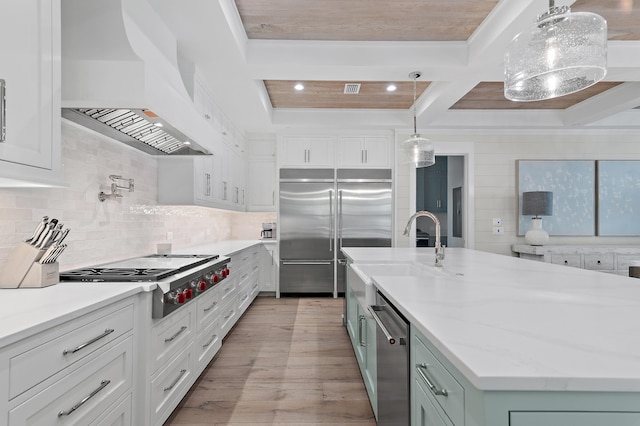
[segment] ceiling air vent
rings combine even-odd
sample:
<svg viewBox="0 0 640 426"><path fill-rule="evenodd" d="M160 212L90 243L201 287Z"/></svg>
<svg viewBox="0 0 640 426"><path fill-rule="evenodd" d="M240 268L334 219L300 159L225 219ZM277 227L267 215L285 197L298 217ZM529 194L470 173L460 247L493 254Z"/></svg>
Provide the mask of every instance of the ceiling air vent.
<svg viewBox="0 0 640 426"><path fill-rule="evenodd" d="M361 84L357 83L346 83L344 87L344 94L358 94L361 86Z"/></svg>

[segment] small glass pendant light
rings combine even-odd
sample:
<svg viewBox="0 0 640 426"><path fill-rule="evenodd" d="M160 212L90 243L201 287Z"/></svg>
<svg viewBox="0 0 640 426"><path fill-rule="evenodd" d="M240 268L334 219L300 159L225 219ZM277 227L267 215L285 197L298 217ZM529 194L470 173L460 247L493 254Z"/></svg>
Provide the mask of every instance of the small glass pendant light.
<svg viewBox="0 0 640 426"><path fill-rule="evenodd" d="M406 162L414 164L416 168L427 167L435 164L435 151L433 146L429 140L417 133L416 126L416 80L421 76L421 72L417 71L409 74L409 77L413 79L414 83L413 112L413 119L414 133L406 140L402 143L401 148L405 153L407 161Z"/></svg>
<svg viewBox="0 0 640 426"><path fill-rule="evenodd" d="M536 23L530 30L518 34L509 45L505 54L505 73L504 94L507 99L514 101L538 101L566 95L582 90L602 80L606 74L607 48L607 23L602 17L594 13L582 12L571 13L569 6L555 7L554 0L549 0L549 11L539 16Z"/></svg>

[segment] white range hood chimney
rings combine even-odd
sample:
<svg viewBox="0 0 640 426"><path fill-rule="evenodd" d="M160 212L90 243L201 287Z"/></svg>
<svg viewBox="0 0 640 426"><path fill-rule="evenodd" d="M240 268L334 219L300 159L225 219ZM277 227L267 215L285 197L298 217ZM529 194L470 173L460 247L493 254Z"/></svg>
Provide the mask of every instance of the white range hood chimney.
<svg viewBox="0 0 640 426"><path fill-rule="evenodd" d="M62 98L63 116L126 143L153 154L205 154L216 150L221 137L197 112L186 89L179 70L177 41L171 32L146 0L62 0ZM177 150L174 142L171 152L146 148L147 139L158 139L145 132L156 131L157 127L146 124L120 122L110 123L111 128L100 121L94 126L90 116L132 116L128 111L132 112L142 120L149 118L151 122L163 124L162 130L180 143L187 141L192 144ZM128 135L121 136L116 129L124 127L130 129L138 126L145 129L140 131L138 141L129 141Z"/></svg>

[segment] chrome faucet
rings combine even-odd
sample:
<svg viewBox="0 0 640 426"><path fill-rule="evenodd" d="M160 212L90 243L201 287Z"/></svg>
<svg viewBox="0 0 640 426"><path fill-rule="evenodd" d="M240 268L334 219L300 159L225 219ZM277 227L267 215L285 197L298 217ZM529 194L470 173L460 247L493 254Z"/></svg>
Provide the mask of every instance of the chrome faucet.
<svg viewBox="0 0 640 426"><path fill-rule="evenodd" d="M413 223L417 217L425 216L431 218L435 224L436 232L435 239L435 266L442 267L445 254L445 247L441 245L440 238L440 222L438 218L432 213L428 211L418 211L410 217L408 221L403 234L405 235L409 235L410 229Z"/></svg>

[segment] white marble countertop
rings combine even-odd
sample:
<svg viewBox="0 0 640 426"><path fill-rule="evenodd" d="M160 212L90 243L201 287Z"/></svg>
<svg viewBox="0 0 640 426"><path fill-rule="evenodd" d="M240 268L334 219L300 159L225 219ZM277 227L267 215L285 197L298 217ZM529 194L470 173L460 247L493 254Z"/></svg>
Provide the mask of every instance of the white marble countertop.
<svg viewBox="0 0 640 426"><path fill-rule="evenodd" d="M523 244L513 244L511 248L513 252L540 255L548 253L576 254L605 253L636 254L640 255L640 247L636 246L630 246L618 245L614 246L600 245L585 246L577 245L555 245L535 246Z"/></svg>
<svg viewBox="0 0 640 426"><path fill-rule="evenodd" d="M424 272L419 276L378 275L371 277L374 283L401 311L449 360L477 388L485 390L515 390L640 391L640 283L637 279L464 249L447 248L443 269ZM343 250L349 259L356 263L384 263L417 262L426 265L433 265L434 248L349 248Z"/></svg>
<svg viewBox="0 0 640 426"><path fill-rule="evenodd" d="M0 289L0 347L4 347L16 341L70 320L138 293L153 291L156 287L156 283L98 283L63 282L43 288L13 289ZM210 254L231 255L252 246L263 243L259 240L226 241L191 247L173 251L179 254Z"/></svg>

